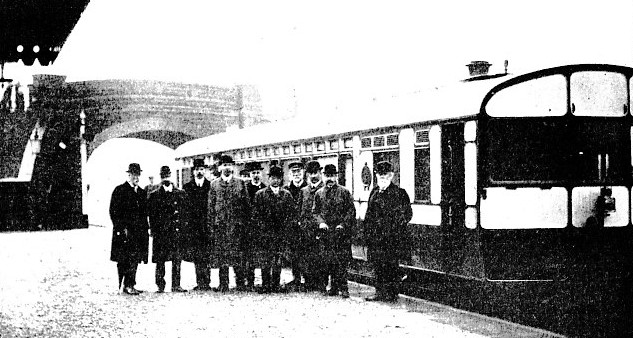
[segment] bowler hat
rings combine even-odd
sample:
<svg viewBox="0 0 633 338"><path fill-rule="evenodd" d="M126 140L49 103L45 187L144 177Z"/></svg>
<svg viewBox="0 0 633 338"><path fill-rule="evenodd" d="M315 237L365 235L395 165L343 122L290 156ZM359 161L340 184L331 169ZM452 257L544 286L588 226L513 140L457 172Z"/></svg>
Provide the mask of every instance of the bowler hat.
<svg viewBox="0 0 633 338"><path fill-rule="evenodd" d="M283 170L281 167L277 166L272 166L269 171L268 176L270 177L274 177L283 178Z"/></svg>
<svg viewBox="0 0 633 338"><path fill-rule="evenodd" d="M263 169L260 163L256 162L250 162L245 164L245 170L250 171L248 172L257 170L259 171L263 170Z"/></svg>
<svg viewBox="0 0 633 338"><path fill-rule="evenodd" d="M302 169L304 168L304 164L301 162L292 162L289 164L289 168L290 170L297 169Z"/></svg>
<svg viewBox="0 0 633 338"><path fill-rule="evenodd" d="M171 176L171 171L169 167L170 166L162 166L160 169L160 175L161 179L166 178Z"/></svg>
<svg viewBox="0 0 633 338"><path fill-rule="evenodd" d="M201 168L205 168L208 166L204 163L204 159L198 158L193 160L193 169L198 168L203 167Z"/></svg>
<svg viewBox="0 0 633 338"><path fill-rule="evenodd" d="M394 171L393 166L390 162L386 161L381 161L375 165L375 169L376 173L380 175L384 175L390 172L392 172Z"/></svg>
<svg viewBox="0 0 633 338"><path fill-rule="evenodd" d="M306 165L306 172L309 173L315 173L319 172L322 168L318 161L312 160L313 161L309 161Z"/></svg>
<svg viewBox="0 0 633 338"><path fill-rule="evenodd" d="M130 163L128 168L127 172L133 174L140 175L142 171L140 165L137 163Z"/></svg>
<svg viewBox="0 0 633 338"><path fill-rule="evenodd" d="M221 155L218 166L219 165L228 164L233 164L235 163L232 157L228 155Z"/></svg>
<svg viewBox="0 0 633 338"><path fill-rule="evenodd" d="M337 169L335 165L331 164L327 164L324 168L324 175L329 176L331 176L337 174Z"/></svg>

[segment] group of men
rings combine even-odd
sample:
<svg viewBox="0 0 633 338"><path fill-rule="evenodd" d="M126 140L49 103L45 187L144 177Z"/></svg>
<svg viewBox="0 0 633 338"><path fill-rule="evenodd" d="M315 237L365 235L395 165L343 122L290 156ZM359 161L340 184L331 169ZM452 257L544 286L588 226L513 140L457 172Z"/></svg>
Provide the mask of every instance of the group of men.
<svg viewBox="0 0 633 338"><path fill-rule="evenodd" d="M128 181L116 187L112 195L110 213L113 224L111 260L117 262L119 284L125 294L136 295L143 292L135 288L136 268L141 261L147 263L149 236L153 237L152 262L156 263L155 281L160 293L165 289L165 262L172 262L171 292L187 292L180 285L180 268L182 260L194 262L197 286L193 290L204 291L211 290L211 269L219 269L219 286L214 290L224 292L229 291L229 268L233 266L237 291L279 292L285 290L319 291L332 296L338 295L348 299L347 270L351 257L351 240L356 221L356 212L351 192L339 184L336 165L329 164L322 168L318 161L290 163L291 182L284 186L284 173L282 167L271 165L268 172L268 186L262 182L262 166L258 163L248 163L249 181L235 175L235 163L230 156L222 155L217 166L217 176L211 181L205 178L206 166L201 158L194 160L192 180L179 189L171 181L171 173L168 166L161 167L161 186L148 194L138 186L141 169L138 163L129 164ZM409 198L404 190L392 184L393 167L388 161L376 164L376 186L370 194L368 208L363 226L376 274L376 295L366 300L395 301L398 293L398 260L408 252L406 227L412 216ZM280 282L281 269L287 263L292 269L293 280L282 286ZM255 287L255 268L261 268L262 285Z"/></svg>

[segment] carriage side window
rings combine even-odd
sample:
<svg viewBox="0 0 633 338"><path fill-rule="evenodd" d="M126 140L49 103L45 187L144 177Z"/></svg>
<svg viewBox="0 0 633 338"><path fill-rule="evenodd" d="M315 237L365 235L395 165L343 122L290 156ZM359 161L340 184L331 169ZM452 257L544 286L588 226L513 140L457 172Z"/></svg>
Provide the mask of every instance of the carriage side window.
<svg viewBox="0 0 633 338"><path fill-rule="evenodd" d="M415 197L415 202L422 203L429 203L430 201L431 186L430 173L430 151L429 147L424 147L415 149L414 166L414 175Z"/></svg>

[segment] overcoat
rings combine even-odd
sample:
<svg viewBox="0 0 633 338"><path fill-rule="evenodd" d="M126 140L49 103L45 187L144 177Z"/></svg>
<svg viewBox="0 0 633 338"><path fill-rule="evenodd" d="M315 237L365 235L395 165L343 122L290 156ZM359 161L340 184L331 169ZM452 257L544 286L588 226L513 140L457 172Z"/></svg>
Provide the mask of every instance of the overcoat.
<svg viewBox="0 0 633 338"><path fill-rule="evenodd" d="M156 263L174 260L182 260L187 252L188 243L186 236L188 228L188 217L186 207L186 193L174 186L172 192L167 192L164 187L160 188L150 193L148 209L149 221L150 228L153 239L152 248L152 262Z"/></svg>
<svg viewBox="0 0 633 338"><path fill-rule="evenodd" d="M111 245L111 253L110 260L120 262L128 261L133 262L148 262L148 245L149 241L148 232L147 211L146 207L147 203L147 196L145 190L139 187L135 190L128 182L124 183L116 187L112 193L109 210L110 215L113 225L113 231Z"/></svg>
<svg viewBox="0 0 633 338"><path fill-rule="evenodd" d="M371 191L363 224L365 240L369 250L369 259L374 261L395 258L406 259L410 252L410 235L408 229L408 223L412 217L412 210L409 197L405 190L391 183L382 193L377 186Z"/></svg>
<svg viewBox="0 0 633 338"><path fill-rule="evenodd" d="M270 186L257 192L253 204L253 223L257 225L258 231L260 235L259 240L260 248L256 255L256 260L263 261L272 254L284 254L288 250L287 235L294 221L296 223L295 210L295 202L290 192L284 188L280 188L278 194L274 193Z"/></svg>
<svg viewBox="0 0 633 338"><path fill-rule="evenodd" d="M304 245L302 251L314 252L315 242L319 225L316 221L312 213L312 210L314 203L315 196L317 191L324 186L323 182L319 182L317 186L313 187L309 185L302 188L298 208L299 206L299 219L300 235L301 241Z"/></svg>
<svg viewBox="0 0 633 338"><path fill-rule="evenodd" d="M208 196L208 228L211 230L212 236L211 265L216 268L226 265L230 266L240 264L241 255L240 244L244 235L245 227L250 218L250 201L245 182L239 178L233 177L227 181L221 178L213 181L211 184Z"/></svg>
<svg viewBox="0 0 633 338"><path fill-rule="evenodd" d="M324 186L316 192L312 211L317 225L321 223L326 223L329 229L320 236L323 255L326 259L341 262L346 262L351 259L351 240L352 230L356 221L355 217L356 213L353 199L350 192L344 187L337 184L331 187ZM343 227L339 230L335 229L339 225Z"/></svg>
<svg viewBox="0 0 633 338"><path fill-rule="evenodd" d="M188 226L186 233L186 237L189 243L189 248L185 260L196 262L197 261L204 261L208 259L210 254L212 238L210 229L208 228L207 217L208 194L210 189L210 181L205 178L200 188L193 179L182 187L187 194Z"/></svg>
<svg viewBox="0 0 633 338"><path fill-rule="evenodd" d="M316 221L312 213L312 210L316 193L320 189L324 186L323 182L319 182L317 186L313 187L310 185L306 186L301 189L301 197L299 203L299 207L300 211L299 215L300 241L302 244L298 251L302 257L301 260L305 264L307 262L312 262L320 259L319 243L317 239L319 225Z"/></svg>
<svg viewBox="0 0 633 338"><path fill-rule="evenodd" d="M285 187L291 194L295 203L294 202L294 207L296 215L296 222L294 222L288 232L288 238L287 240L291 250L296 251L301 251L303 244L302 232L301 232L299 224L299 217L301 210L301 204L302 194L301 190L308 185L304 179L300 186L295 186L293 182L291 182Z"/></svg>
<svg viewBox="0 0 633 338"><path fill-rule="evenodd" d="M254 219L254 214L253 205L256 193L261 190L267 187L262 181L259 185L254 185L250 182L247 182L246 184L251 204L252 210L251 208L250 222L245 230L245 234L242 238L242 242L241 245L243 249L247 250L252 253L256 252L260 249L261 237L260 230Z"/></svg>

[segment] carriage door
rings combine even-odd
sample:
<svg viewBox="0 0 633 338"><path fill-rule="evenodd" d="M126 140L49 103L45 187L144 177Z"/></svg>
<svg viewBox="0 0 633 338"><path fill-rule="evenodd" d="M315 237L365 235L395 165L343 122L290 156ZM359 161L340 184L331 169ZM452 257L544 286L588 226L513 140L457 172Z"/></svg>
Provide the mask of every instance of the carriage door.
<svg viewBox="0 0 633 338"><path fill-rule="evenodd" d="M461 274L466 249L465 240L466 230L464 222L465 218L465 194L464 149L464 123L456 123L443 126L441 135L442 141L442 221L441 225L442 229L443 263L443 271L452 273Z"/></svg>

